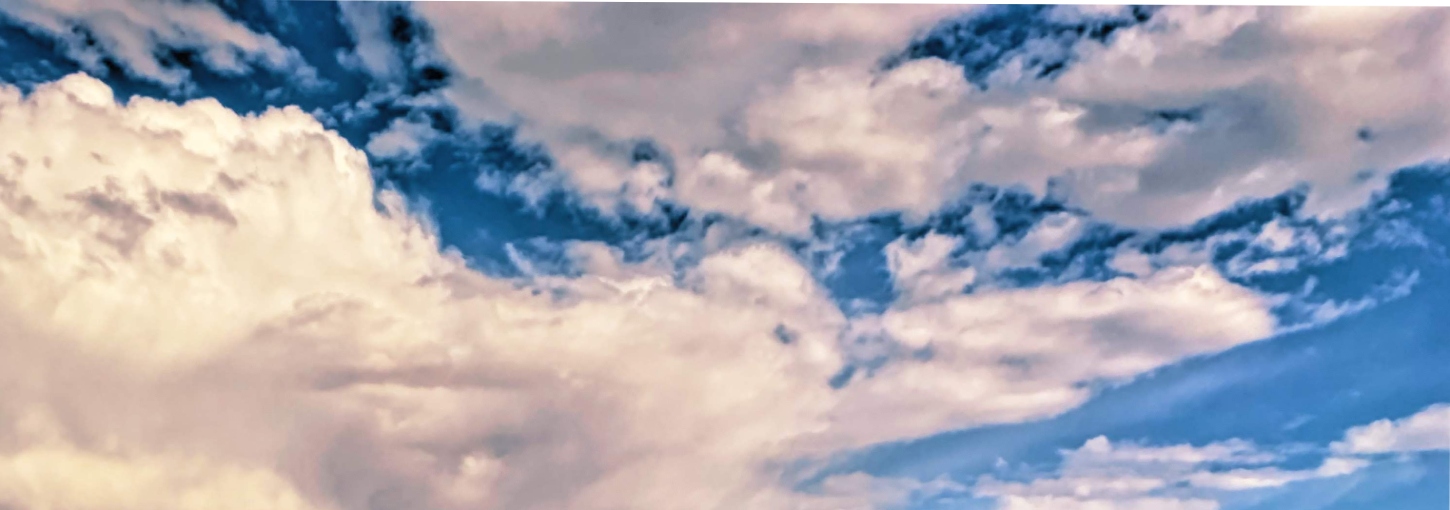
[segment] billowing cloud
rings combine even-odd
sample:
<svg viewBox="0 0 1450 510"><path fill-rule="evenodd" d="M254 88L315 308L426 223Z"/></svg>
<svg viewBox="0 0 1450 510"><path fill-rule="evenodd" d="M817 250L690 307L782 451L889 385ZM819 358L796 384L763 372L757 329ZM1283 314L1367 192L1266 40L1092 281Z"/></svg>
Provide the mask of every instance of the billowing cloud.
<svg viewBox="0 0 1450 510"><path fill-rule="evenodd" d="M664 277L598 259L596 275L543 293L483 278L437 250L436 240L387 193L375 197L364 155L294 108L241 118L210 100L178 105L141 99L119 107L101 82L76 75L24 98L8 88L0 123L25 137L6 138L4 233L15 241L3 264L8 357L6 415L33 414L59 448L106 452L105 462L143 471L150 459L180 455L220 470L271 471L318 506L569 508L670 507L689 498L776 507L782 497L762 464L808 430L832 399L824 381L835 368L828 333L841 318L788 255L768 246L724 254L702 263L692 291L676 288ZM21 476L0 486L32 489L60 484L64 469L26 471L26 459L45 458L48 447L7 431L6 461ZM788 347L770 334L784 320L801 333ZM10 504L39 505L32 491L3 494ZM769 280L742 269L756 263L778 268ZM177 476L171 484L212 482Z"/></svg>
<svg viewBox="0 0 1450 510"><path fill-rule="evenodd" d="M1450 450L1450 404L1437 404L1428 407L1410 416L1398 419L1382 419L1366 425L1353 428L1347 431L1343 440L1332 445L1337 451L1353 454L1369 454L1445 450Z"/></svg>
<svg viewBox="0 0 1450 510"><path fill-rule="evenodd" d="M213 501L281 508L530 508L601 510L623 508L871 508L954 490L952 484L844 476L813 490L797 491L787 466L849 448L980 424L1011 422L1065 411L1089 397L1082 382L1129 378L1188 356L1210 353L1267 336L1273 323L1259 297L1204 268L1177 268L1131 279L905 302L877 317L847 318L792 251L764 241L727 243L682 266L664 251L636 261L598 242L566 246L579 275L508 281L469 270L393 192L375 190L365 155L295 107L241 117L210 99L178 105L139 97L118 105L106 84L75 74L24 96L12 87L0 92L0 202L0 378L0 506L82 508L199 508ZM865 333L921 354L830 384L857 357L852 341Z"/></svg>

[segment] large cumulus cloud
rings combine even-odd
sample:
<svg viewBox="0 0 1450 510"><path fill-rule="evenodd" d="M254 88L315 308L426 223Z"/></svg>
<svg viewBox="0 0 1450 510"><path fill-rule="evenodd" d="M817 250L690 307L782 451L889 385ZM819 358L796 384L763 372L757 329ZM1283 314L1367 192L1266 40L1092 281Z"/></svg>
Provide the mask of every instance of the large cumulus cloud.
<svg viewBox="0 0 1450 510"><path fill-rule="evenodd" d="M961 297L922 296L878 316L847 318L791 250L764 242L729 244L683 266L665 252L634 262L604 244L574 243L567 250L582 275L511 280L491 278L467 268L394 193L376 190L364 155L295 107L240 117L211 99L178 104L139 98L117 105L104 83L75 74L25 96L11 87L0 91L0 227L0 424L0 504L31 508L319 508L757 508L884 507L952 485L842 475L806 492L794 487L792 464L850 448L962 427L1040 417L1067 410L1087 397L1084 382L1133 377L1186 356L1209 353L1269 335L1273 325L1261 298L1206 269L1178 268L1129 279ZM858 357L861 337L930 353L834 384L829 383Z"/></svg>

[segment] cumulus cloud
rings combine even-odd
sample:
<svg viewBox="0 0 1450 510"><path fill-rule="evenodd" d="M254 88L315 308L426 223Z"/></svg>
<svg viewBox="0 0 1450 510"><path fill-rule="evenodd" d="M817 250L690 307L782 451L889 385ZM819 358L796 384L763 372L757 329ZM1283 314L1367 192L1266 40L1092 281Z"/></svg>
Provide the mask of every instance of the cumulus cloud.
<svg viewBox="0 0 1450 510"><path fill-rule="evenodd" d="M7 138L5 233L16 240L4 266L10 351L31 352L5 371L34 392L6 393L6 412L52 415L50 433L67 448L88 450L114 444L111 462L141 470L152 456L185 455L224 469L273 471L318 505L356 508L373 499L388 507L667 508L691 499L771 508L783 504L760 464L805 430L831 399L824 381L834 367L823 331L840 316L806 279L751 279L741 264L766 263L796 277L789 256L769 247L726 253L702 265L694 293L654 276L629 276L631 283L666 282L654 291L627 294L594 279L563 283L558 293L534 293L466 271L386 192L378 210L364 156L295 108L242 118L207 100L181 106L141 99L119 107L101 83L76 75L25 98L8 89L1 123L28 136ZM6 463L21 467L41 446L17 437L7 447ZM783 346L769 332L784 321L801 332L795 345ZM3 486L33 488L65 481L22 477ZM159 197L181 193L210 207L179 207ZM26 491L3 494L12 504L39 505ZM205 476L173 480L205 485ZM759 298L780 309L751 304Z"/></svg>
<svg viewBox="0 0 1450 510"><path fill-rule="evenodd" d="M1336 443L1332 446L1336 451L1352 454L1369 454L1445 450L1450 449L1450 404L1437 404L1428 407L1413 415L1398 419L1384 419L1362 426L1353 428L1347 431L1342 441Z"/></svg>
<svg viewBox="0 0 1450 510"><path fill-rule="evenodd" d="M1048 44L1031 41L1003 55L976 87L961 67L932 58L880 65L935 20L961 11L897 6L606 6L424 5L417 9L434 27L439 50L461 74L446 94L473 118L521 123L556 155L556 177L519 182L564 191L603 211L619 211L638 169L611 144L651 138L676 156L668 179L651 179L649 196L736 217L782 232L804 235L815 218L833 221L895 211L917 220L958 198L971 183L1025 184L1040 193L1050 191L1112 223L1157 227L1182 224L1224 209L1244 198L1274 195L1306 182L1313 185L1309 210L1333 215L1359 205L1390 171L1450 153L1449 105L1436 92L1448 77L1445 11L1166 7L1142 25L1119 27L1106 42L1092 38ZM1047 81L1028 71L1034 63L1068 50L1074 56ZM1059 6L1042 15L1053 20L1095 19L1113 13ZM948 38L940 44L976 44Z"/></svg>
<svg viewBox="0 0 1450 510"><path fill-rule="evenodd" d="M288 72L298 85L311 86L317 84L316 70L306 64L296 50L286 47L272 36L258 33L230 17L215 5L193 2L107 2L91 0L34 1L23 0L0 5L0 16L17 22L27 30L57 40L65 55L92 73L106 73L106 62L113 62L131 76L172 87L185 86L190 73L176 57L177 52L189 52L201 65L224 75L242 75L255 67Z"/></svg>
<svg viewBox="0 0 1450 510"><path fill-rule="evenodd" d="M1081 382L1129 377L1188 356L1209 353L1268 335L1272 322L1258 297L1205 269L1174 270L1144 278L908 303L861 323L844 315L794 252L767 241L725 243L681 268L667 253L628 262L618 249L591 242L566 246L580 274L513 280L491 278L466 267L393 192L375 190L365 155L295 107L241 117L210 99L178 105L139 97L117 105L108 86L75 74L24 96L12 87L0 91L0 206L0 382L0 506L83 508L215 508L218 503L283 508L435 508L584 509L712 507L767 508L878 508L955 489L951 484L847 476L814 490L796 490L785 466L854 447L974 425L1015 421L1064 411L1088 397ZM894 342L932 355L889 364L836 387L829 383L854 356L844 338L873 330Z"/></svg>
<svg viewBox="0 0 1450 510"><path fill-rule="evenodd" d="M1296 482L1349 475L1367 466L1367 462L1356 459L1329 457L1314 469L1286 470L1270 465L1282 461L1282 456L1238 439L1197 446L1192 445L1150 446L1112 441L1100 436L1087 441L1079 448L1062 452L1062 463L1055 475L1026 481L1002 481L990 475L980 477L973 489L976 495L996 498L999 509L1101 509L1105 510L1172 509L1215 510L1220 507L1216 496L1229 492L1281 487Z"/></svg>
<svg viewBox="0 0 1450 510"><path fill-rule="evenodd" d="M7 383L34 391L6 392L5 413L37 413L63 448L115 451L101 461L142 470L149 458L180 454L221 470L271 470L317 505L356 509L371 499L387 507L617 508L623 506L670 507L689 498L777 505L760 463L810 422L831 399L823 382L834 367L822 331L841 318L806 280L789 287L776 280L719 281L743 274L737 260L789 265L790 258L768 247L721 255L700 271L698 293L680 290L655 276L633 276L629 283L665 282L662 290L626 294L593 279L567 283L559 292L537 293L473 274L437 250L436 239L401 208L397 195L374 195L365 157L300 111L288 109L242 118L207 100L180 106L142 99L116 106L104 84L75 75L24 98L7 88L0 123L25 137L6 138L4 233L16 241L4 261L7 344ZM29 477L26 458L47 458L42 446L8 431L5 461L27 475L0 486L31 489L65 481ZM794 346L782 346L769 332L784 320L801 332ZM40 503L19 489L2 497L23 507ZM167 194L189 196L208 207L177 207ZM155 482L208 484L207 478L170 477ZM761 296L781 310L750 304Z"/></svg>

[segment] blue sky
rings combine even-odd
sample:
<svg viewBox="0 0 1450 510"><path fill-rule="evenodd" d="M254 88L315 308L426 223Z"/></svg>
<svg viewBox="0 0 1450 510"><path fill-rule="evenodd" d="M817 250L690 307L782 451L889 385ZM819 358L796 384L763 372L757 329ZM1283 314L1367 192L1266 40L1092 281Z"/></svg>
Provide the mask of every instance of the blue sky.
<svg viewBox="0 0 1450 510"><path fill-rule="evenodd" d="M1450 507L1450 324L1441 304L1450 301L1450 104L1440 92L1450 76L1450 10L1002 6L218 2L118 5L19 1L0 8L0 124L12 162L0 172L0 225L14 244L0 270L0 323L17 358L2 364L0 427L0 508L216 508L225 500L277 508L1248 509L1436 509ZM115 483L67 486L76 472Z"/></svg>

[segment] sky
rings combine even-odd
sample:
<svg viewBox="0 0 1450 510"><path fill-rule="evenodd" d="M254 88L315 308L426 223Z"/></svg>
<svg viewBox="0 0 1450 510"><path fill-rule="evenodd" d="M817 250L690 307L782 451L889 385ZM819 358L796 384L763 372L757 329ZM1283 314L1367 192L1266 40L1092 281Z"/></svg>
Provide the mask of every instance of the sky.
<svg viewBox="0 0 1450 510"><path fill-rule="evenodd" d="M10 0L0 4L0 392L0 510L675 510L1250 510L1446 509L1450 503L1450 157L1450 10L1440 8L763 4Z"/></svg>

